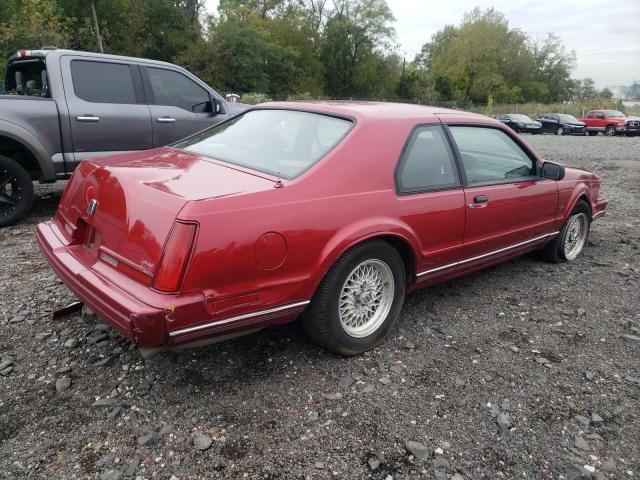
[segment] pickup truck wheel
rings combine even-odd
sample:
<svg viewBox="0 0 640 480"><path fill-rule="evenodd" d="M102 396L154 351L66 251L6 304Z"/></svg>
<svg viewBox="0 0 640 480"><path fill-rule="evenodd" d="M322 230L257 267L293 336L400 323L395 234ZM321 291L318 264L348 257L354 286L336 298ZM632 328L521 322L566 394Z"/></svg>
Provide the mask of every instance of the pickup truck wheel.
<svg viewBox="0 0 640 480"><path fill-rule="evenodd" d="M12 159L6 156L0 155L0 227L12 225L25 216L31 208L33 200L34 193L32 180L29 174L22 166Z"/></svg>
<svg viewBox="0 0 640 480"><path fill-rule="evenodd" d="M547 245L542 251L544 258L553 263L559 263L573 260L578 257L587 241L591 220L591 213L589 207L584 200L580 200L576 205L559 234L552 240Z"/></svg>
<svg viewBox="0 0 640 480"><path fill-rule="evenodd" d="M604 135L607 136L615 136L616 130L614 125L609 125L605 128Z"/></svg>
<svg viewBox="0 0 640 480"><path fill-rule="evenodd" d="M381 240L375 240L352 247L329 270L315 294L307 311L303 317L303 325L309 336L317 343L329 350L345 356L352 356L374 348L387 337L397 320L404 300L406 286L404 264L398 252L389 244Z"/></svg>

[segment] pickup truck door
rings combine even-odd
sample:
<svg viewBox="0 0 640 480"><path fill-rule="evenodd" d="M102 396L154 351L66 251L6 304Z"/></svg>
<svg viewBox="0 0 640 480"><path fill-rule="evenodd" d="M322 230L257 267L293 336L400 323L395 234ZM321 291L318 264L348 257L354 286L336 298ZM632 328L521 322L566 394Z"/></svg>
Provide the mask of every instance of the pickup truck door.
<svg viewBox="0 0 640 480"><path fill-rule="evenodd" d="M164 146L177 141L216 124L228 118L227 112L215 112L215 102L209 91L193 79L178 70L167 67L143 66L141 71L152 119L153 141L153 147Z"/></svg>
<svg viewBox="0 0 640 480"><path fill-rule="evenodd" d="M123 61L94 59L89 57L63 56L61 60L66 103L67 103L74 156L77 162L89 157L103 155L109 152L113 153L147 149L152 147L151 113L145 102L138 66Z"/></svg>
<svg viewBox="0 0 640 480"><path fill-rule="evenodd" d="M466 222L461 267L478 267L494 262L500 257L534 245L543 243L554 230L559 201L557 182L538 176L539 165L536 159L511 135L499 128L489 126L451 125L449 130L458 151L465 179Z"/></svg>

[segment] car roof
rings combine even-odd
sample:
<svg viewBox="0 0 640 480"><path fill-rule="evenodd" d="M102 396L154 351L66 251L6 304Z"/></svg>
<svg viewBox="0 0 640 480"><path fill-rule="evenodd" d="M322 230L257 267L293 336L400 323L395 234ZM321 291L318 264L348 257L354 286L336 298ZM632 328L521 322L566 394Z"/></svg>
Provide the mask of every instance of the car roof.
<svg viewBox="0 0 640 480"><path fill-rule="evenodd" d="M25 58L38 58L61 57L65 55L72 55L82 57L117 60L121 61L141 63L177 67L176 65L166 62L144 58L133 57L116 55L77 50L63 49L51 47L40 49L26 49L20 50L8 58L10 62L15 61L19 61ZM25 52L26 56L19 56L20 52Z"/></svg>
<svg viewBox="0 0 640 480"><path fill-rule="evenodd" d="M287 109L320 112L320 113L351 117L357 120L375 120L414 119L418 121L430 118L437 120L438 115L451 115L468 117L483 122L497 122L493 119L478 114L431 106L388 102L353 101L323 100L321 101L295 101L269 102L257 105L253 108Z"/></svg>

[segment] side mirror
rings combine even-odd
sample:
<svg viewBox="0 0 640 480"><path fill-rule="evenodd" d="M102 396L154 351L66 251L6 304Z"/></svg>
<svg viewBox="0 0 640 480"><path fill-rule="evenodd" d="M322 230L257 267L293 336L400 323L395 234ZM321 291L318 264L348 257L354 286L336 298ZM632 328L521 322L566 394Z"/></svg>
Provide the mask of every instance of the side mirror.
<svg viewBox="0 0 640 480"><path fill-rule="evenodd" d="M214 114L218 114L225 113L224 105L222 101L218 98L214 98L213 100L212 98L212 105L213 109L212 109Z"/></svg>
<svg viewBox="0 0 640 480"><path fill-rule="evenodd" d="M565 167L551 162L544 162L542 166L541 177L558 181L563 179L565 176Z"/></svg>

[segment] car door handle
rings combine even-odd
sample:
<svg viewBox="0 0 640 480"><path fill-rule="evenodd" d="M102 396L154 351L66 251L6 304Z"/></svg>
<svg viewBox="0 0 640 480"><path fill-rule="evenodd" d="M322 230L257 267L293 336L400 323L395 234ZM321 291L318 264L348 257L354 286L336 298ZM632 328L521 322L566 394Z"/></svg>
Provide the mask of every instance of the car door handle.
<svg viewBox="0 0 640 480"><path fill-rule="evenodd" d="M83 115L81 116L77 116L76 119L77 121L84 122L97 122L101 119L99 117L91 115Z"/></svg>
<svg viewBox="0 0 640 480"><path fill-rule="evenodd" d="M160 123L174 123L176 122L175 118L169 117L157 117L156 121Z"/></svg>
<svg viewBox="0 0 640 480"><path fill-rule="evenodd" d="M484 195L479 195L474 197L473 202L468 205L468 207L473 209L476 208L481 208L485 207L489 199L488 196Z"/></svg>

